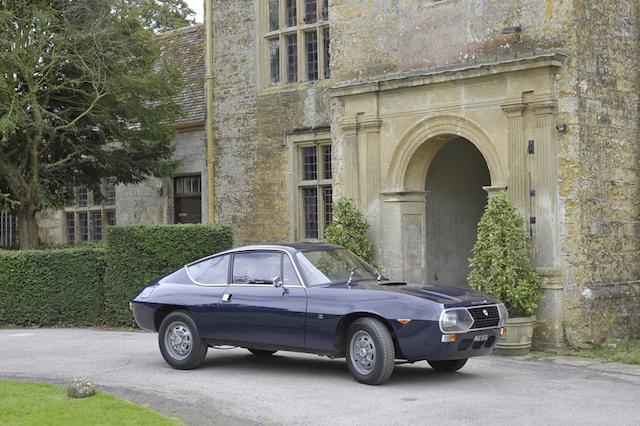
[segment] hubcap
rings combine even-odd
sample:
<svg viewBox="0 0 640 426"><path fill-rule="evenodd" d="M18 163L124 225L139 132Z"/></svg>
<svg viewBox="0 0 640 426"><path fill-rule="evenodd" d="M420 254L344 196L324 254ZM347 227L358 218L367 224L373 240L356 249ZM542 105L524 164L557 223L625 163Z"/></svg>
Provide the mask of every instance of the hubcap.
<svg viewBox="0 0 640 426"><path fill-rule="evenodd" d="M350 355L353 367L361 374L366 375L370 373L375 368L376 354L376 350L373 338L364 330L358 330L353 336L350 343Z"/></svg>
<svg viewBox="0 0 640 426"><path fill-rule="evenodd" d="M180 360L185 359L191 351L192 347L192 335L189 327L181 321L176 321L169 326L165 334L165 345L173 358Z"/></svg>

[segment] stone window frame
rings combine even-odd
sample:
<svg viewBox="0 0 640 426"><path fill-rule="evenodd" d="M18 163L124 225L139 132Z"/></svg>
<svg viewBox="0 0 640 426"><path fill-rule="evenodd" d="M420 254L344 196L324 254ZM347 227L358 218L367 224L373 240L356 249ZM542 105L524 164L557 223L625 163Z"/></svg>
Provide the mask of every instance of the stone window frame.
<svg viewBox="0 0 640 426"><path fill-rule="evenodd" d="M333 185L335 178L335 166L333 158L334 148L332 144L331 134L329 130L314 132L291 134L286 137L289 150L290 178L290 187L289 192L292 202L290 208L290 235L294 241L324 241L324 232L328 223L325 223L325 204L324 200L325 194L323 188L329 187L333 190ZM317 196L318 238L306 238L305 233L304 208L302 196L304 188L318 188ZM316 147L317 151L317 180L303 180L303 148ZM324 161L322 157L322 146L330 146L332 153L332 175L330 179L325 179L324 172Z"/></svg>
<svg viewBox="0 0 640 426"><path fill-rule="evenodd" d="M116 203L115 184L114 179L110 178L104 180L100 187L101 195L88 189L86 202L79 202L78 195L80 186L74 189L76 204L74 205L65 207L62 213L63 225L63 241L67 244L72 245L95 241L99 241L104 239L106 226L111 226L108 219L112 218L117 221L116 210ZM80 220L86 216L87 224L87 238L83 239L83 227ZM96 233L94 218L98 217L99 212L100 230ZM102 196L107 192L111 192L111 185L114 185L113 198L110 193L109 197ZM70 226L70 218L73 217L73 226Z"/></svg>
<svg viewBox="0 0 640 426"><path fill-rule="evenodd" d="M258 5L258 20L259 64L258 68L260 87L284 87L302 83L314 83L323 81L331 78L331 71L329 63L325 57L325 30L328 30L329 38L331 33L329 26L328 12L329 8L328 0L316 0L316 22L309 24L304 23L305 8L305 0L296 0L296 26L288 27L286 13L286 0L279 0L279 28L273 31L269 30L269 6L270 0L259 0ZM309 80L307 74L307 63L306 40L305 34L309 32L315 32L317 36L318 64L317 74L318 78L314 80ZM289 83L287 56L288 56L287 37L296 34L297 52L297 80ZM271 74L270 41L278 39L279 55L279 80L276 84L271 82ZM323 14L323 3L327 1L327 14ZM328 71L324 68L329 66Z"/></svg>

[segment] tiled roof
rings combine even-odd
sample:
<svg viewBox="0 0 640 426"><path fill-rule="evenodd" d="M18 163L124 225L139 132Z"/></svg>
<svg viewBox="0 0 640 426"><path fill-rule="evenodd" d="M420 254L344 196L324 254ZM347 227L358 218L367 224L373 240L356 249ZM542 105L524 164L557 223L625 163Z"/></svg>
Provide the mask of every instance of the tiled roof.
<svg viewBox="0 0 640 426"><path fill-rule="evenodd" d="M175 102L181 107L185 114L176 121L176 125L184 125L200 123L204 123L205 117L205 29L203 23L186 27L159 35L162 44L161 51L161 58L166 57L176 61L181 72L184 85L183 90L174 97Z"/></svg>

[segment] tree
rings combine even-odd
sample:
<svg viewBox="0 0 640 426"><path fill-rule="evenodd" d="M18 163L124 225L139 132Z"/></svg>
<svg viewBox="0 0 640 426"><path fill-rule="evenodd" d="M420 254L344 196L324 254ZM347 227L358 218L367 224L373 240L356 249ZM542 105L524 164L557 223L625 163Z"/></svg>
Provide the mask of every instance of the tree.
<svg viewBox="0 0 640 426"><path fill-rule="evenodd" d="M473 289L491 294L504 303L511 315L515 317L528 316L534 313L540 295L541 277L531 265L528 250L524 220L518 213L509 200L503 194L489 199L488 204L478 226L478 235L473 250L473 256L470 262L469 284Z"/></svg>
<svg viewBox="0 0 640 426"><path fill-rule="evenodd" d="M325 235L327 242L334 244L340 245L350 250L367 262L373 264L375 261L373 244L366 236L369 226L365 217L356 207L351 199L347 198L341 198L332 205L332 214L333 216L331 224L326 228Z"/></svg>
<svg viewBox="0 0 640 426"><path fill-rule="evenodd" d="M42 209L62 206L73 198L73 186L84 184L96 190L102 179L113 176L118 183L137 183L152 175L161 175L171 167L171 119L181 112L171 99L180 87L179 73L170 63L159 63L159 49L153 31L189 24L186 14L190 12L181 0L0 0L0 193L8 194L11 202L16 203L20 248L38 248L36 213Z"/></svg>

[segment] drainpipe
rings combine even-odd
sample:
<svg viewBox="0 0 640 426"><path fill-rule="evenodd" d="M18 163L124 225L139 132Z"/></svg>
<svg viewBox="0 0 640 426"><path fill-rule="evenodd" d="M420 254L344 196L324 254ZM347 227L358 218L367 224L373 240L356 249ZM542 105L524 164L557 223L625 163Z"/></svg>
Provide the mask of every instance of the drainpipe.
<svg viewBox="0 0 640 426"><path fill-rule="evenodd" d="M213 0L204 0L205 22L205 73L206 123L206 135L207 139L206 152L207 157L208 199L208 223L212 224L216 222L216 196L215 173L216 164L214 154L215 141L214 134L214 97L213 62Z"/></svg>

